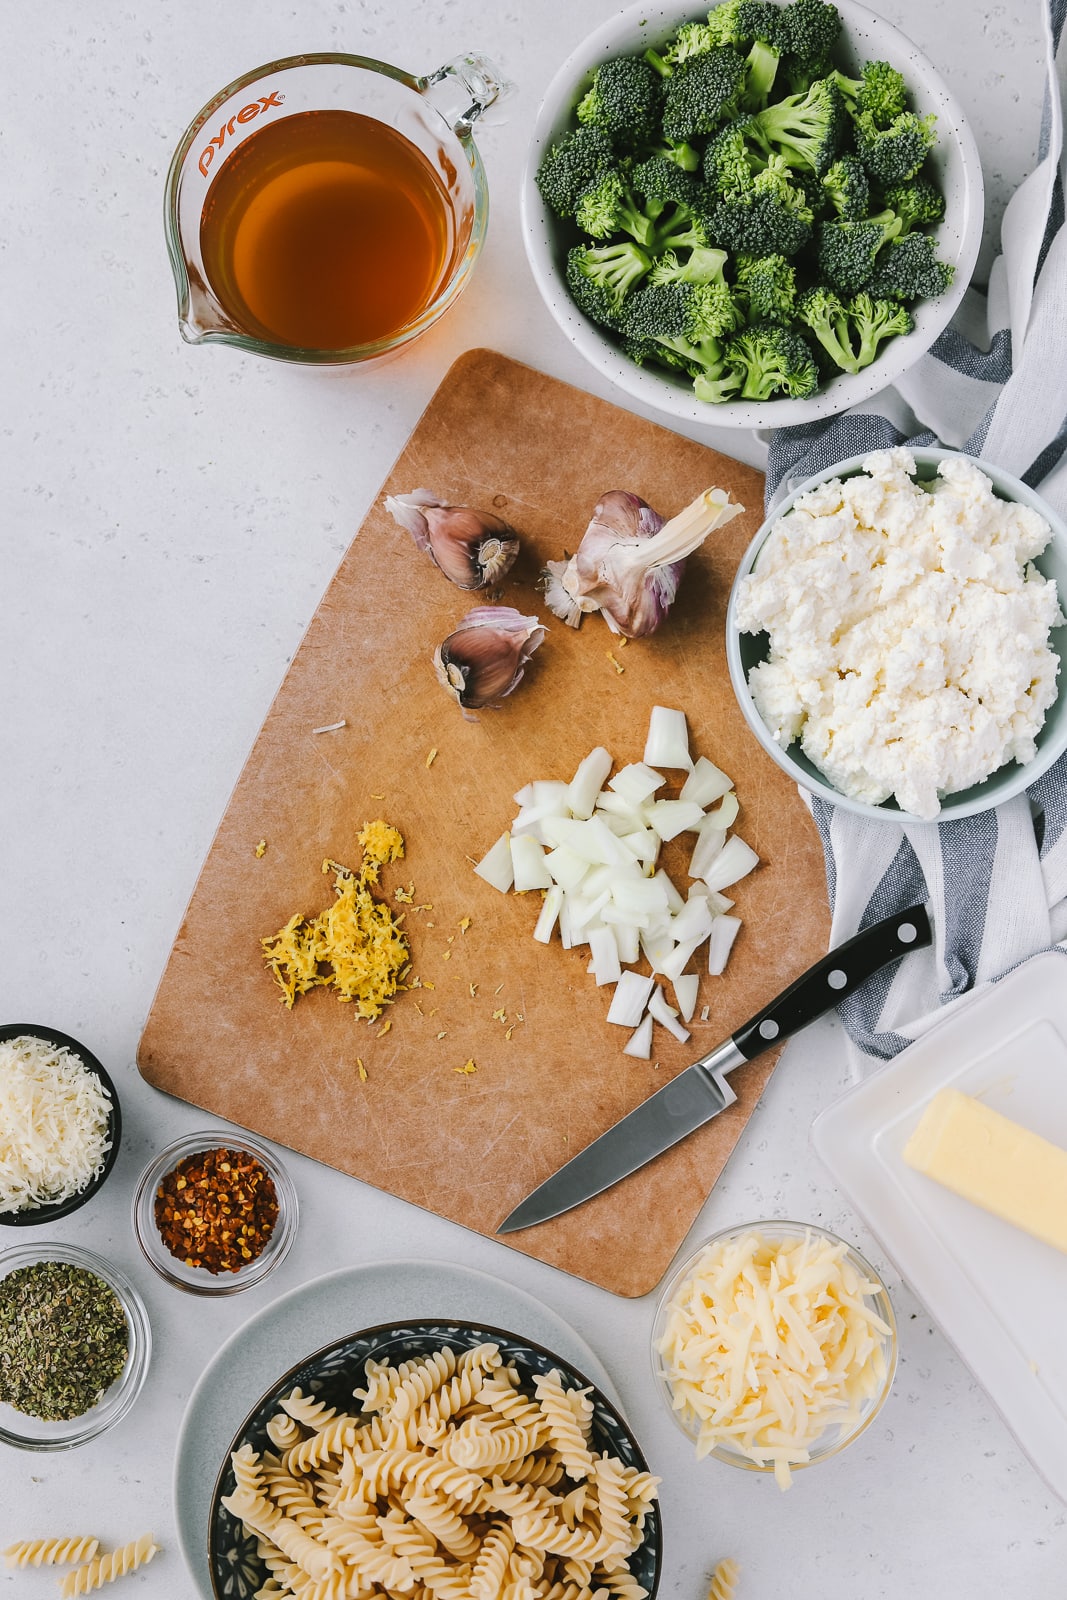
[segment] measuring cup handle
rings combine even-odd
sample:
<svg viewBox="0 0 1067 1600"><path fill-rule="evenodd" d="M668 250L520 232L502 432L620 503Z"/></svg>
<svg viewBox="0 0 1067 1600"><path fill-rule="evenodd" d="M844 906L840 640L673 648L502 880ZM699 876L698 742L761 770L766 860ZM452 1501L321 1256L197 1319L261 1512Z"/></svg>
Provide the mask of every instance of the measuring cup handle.
<svg viewBox="0 0 1067 1600"><path fill-rule="evenodd" d="M470 51L446 63L423 80L423 90L461 138L470 134L474 123L494 102L513 87L489 58L479 51Z"/></svg>

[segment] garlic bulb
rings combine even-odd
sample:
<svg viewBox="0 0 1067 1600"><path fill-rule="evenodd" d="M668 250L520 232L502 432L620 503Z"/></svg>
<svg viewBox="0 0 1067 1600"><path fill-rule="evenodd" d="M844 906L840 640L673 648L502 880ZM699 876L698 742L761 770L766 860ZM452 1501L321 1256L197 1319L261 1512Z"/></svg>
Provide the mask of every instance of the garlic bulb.
<svg viewBox="0 0 1067 1600"><path fill-rule="evenodd" d="M385 506L396 522L410 532L417 546L428 553L439 568L456 586L466 590L483 588L504 578L519 553L519 538L510 525L491 513L445 504L428 489L417 489L409 494L385 497Z"/></svg>
<svg viewBox="0 0 1067 1600"><path fill-rule="evenodd" d="M511 693L522 679L526 662L545 638L545 630L536 616L524 617L511 606L478 607L468 613L459 626L435 651L433 661L438 679L463 709L480 709L497 703Z"/></svg>
<svg viewBox="0 0 1067 1600"><path fill-rule="evenodd" d="M744 506L730 502L726 491L710 488L666 524L640 497L618 489L607 492L599 502L575 556L547 564L543 581L548 607L571 627L578 627L585 612L601 611L611 631L635 639L656 631L677 595L687 556L697 549L710 532L743 512Z"/></svg>

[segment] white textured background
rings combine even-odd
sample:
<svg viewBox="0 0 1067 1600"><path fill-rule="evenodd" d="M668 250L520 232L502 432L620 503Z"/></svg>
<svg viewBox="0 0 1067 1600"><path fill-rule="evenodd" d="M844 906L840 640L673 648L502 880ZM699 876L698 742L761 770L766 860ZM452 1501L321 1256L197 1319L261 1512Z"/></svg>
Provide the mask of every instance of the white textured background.
<svg viewBox="0 0 1067 1600"><path fill-rule="evenodd" d="M652 1305L613 1298L296 1157L291 1162L304 1213L294 1253L267 1285L219 1306L188 1300L152 1278L136 1252L127 1216L137 1174L152 1150L204 1119L142 1085L132 1065L137 1037L188 895L243 759L321 593L389 466L445 370L462 350L483 343L601 393L537 300L518 239L517 190L528 129L542 89L569 48L612 10L603 0L401 3L85 4L9 2L3 9L0 223L3 380L0 384L0 1020L46 1022L85 1040L118 1077L128 1129L118 1169L97 1201L50 1235L99 1248L131 1271L149 1303L157 1345L139 1406L113 1434L65 1457L0 1451L0 1546L20 1536L89 1529L114 1542L153 1527L168 1552L124 1591L151 1600L193 1600L172 1533L169 1471L183 1399L219 1341L274 1294L342 1263L431 1254L495 1271L548 1300L597 1348L614 1375L663 1487L668 1552L663 1595L698 1600L714 1559L733 1553L745 1568L739 1598L981 1600L1004 1594L1058 1600L1067 1592L1067 1511L1049 1494L967 1372L891 1272L902 1335L900 1375L883 1415L854 1448L780 1495L772 1483L710 1463L695 1469L650 1384L647 1347ZM519 88L479 137L493 192L490 239L466 297L418 346L377 371L311 372L179 343L160 222L168 156L187 120L217 88L257 63L298 51L338 48L425 70L474 45L488 51ZM890 0L883 11L926 49L972 118L989 185L990 242L1006 198L1032 164L1040 120L1040 5ZM827 1024L793 1047L694 1232L773 1212L821 1222L870 1245L809 1151L808 1126L848 1077L841 1040ZM0 1593L21 1599L55 1591L47 1574L2 1574ZM709 441L755 460L755 441L709 432Z"/></svg>

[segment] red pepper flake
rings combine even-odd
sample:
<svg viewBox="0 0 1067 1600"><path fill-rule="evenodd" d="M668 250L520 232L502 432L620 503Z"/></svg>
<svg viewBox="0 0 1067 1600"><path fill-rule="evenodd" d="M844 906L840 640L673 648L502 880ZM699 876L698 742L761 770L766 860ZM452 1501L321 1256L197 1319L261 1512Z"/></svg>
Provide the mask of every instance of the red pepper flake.
<svg viewBox="0 0 1067 1600"><path fill-rule="evenodd" d="M154 1216L162 1241L170 1253L190 1267L201 1268L213 1274L237 1272L259 1256L273 1233L279 1210L275 1184L263 1164L248 1152L219 1148L185 1157L163 1178L155 1194Z"/></svg>

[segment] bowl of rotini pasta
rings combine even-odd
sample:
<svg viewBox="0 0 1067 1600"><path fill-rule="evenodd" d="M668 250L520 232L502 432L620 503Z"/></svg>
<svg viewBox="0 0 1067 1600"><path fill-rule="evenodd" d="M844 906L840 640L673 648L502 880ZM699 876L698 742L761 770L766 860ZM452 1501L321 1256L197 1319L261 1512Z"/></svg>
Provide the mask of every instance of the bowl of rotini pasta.
<svg viewBox="0 0 1067 1600"><path fill-rule="evenodd" d="M464 1322L421 1321L361 1330L318 1351L282 1376L245 1419L218 1474L209 1519L209 1566L216 1600L251 1600L259 1590L275 1595L434 1595L437 1600L494 1600L506 1593L538 1600L599 1590L617 1600L650 1600L658 1591L662 1544L656 1484L633 1433L610 1401L566 1360L510 1332Z"/></svg>

